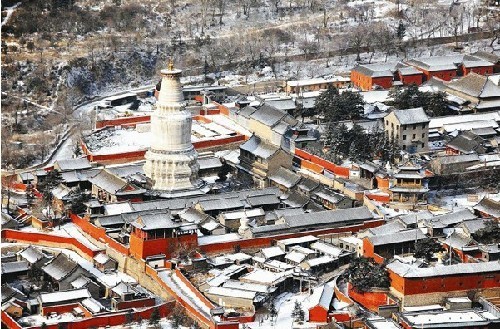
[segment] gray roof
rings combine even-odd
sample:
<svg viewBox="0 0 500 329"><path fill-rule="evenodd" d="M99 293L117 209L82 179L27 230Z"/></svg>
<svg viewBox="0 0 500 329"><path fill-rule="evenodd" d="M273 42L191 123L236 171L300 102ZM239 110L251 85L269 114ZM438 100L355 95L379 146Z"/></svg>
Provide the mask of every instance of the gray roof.
<svg viewBox="0 0 500 329"><path fill-rule="evenodd" d="M148 213L139 215L136 220L130 224L142 230L148 230L165 229L176 228L182 226L182 223L173 221L173 217L169 211L162 211L164 212Z"/></svg>
<svg viewBox="0 0 500 329"><path fill-rule="evenodd" d="M294 101L291 99L273 99L269 100L265 100L265 104L267 104L281 111L286 111L295 109L296 106Z"/></svg>
<svg viewBox="0 0 500 329"><path fill-rule="evenodd" d="M42 268L44 272L55 280L59 281L63 279L69 275L76 270L79 266L78 264L70 260L67 256L61 253L57 256L50 262Z"/></svg>
<svg viewBox="0 0 500 329"><path fill-rule="evenodd" d="M122 178L128 177L128 176L139 173L140 174L144 174L143 165L145 164L141 162L141 163L116 166L108 167L106 169L113 174Z"/></svg>
<svg viewBox="0 0 500 329"><path fill-rule="evenodd" d="M199 206L204 210L202 211L223 210L243 208L244 206L239 197L234 197L228 198L220 197L219 199L215 199L203 200L198 201Z"/></svg>
<svg viewBox="0 0 500 329"><path fill-rule="evenodd" d="M455 70L456 70L458 65L462 63L465 55L453 55L449 56L441 56L425 57L417 59L408 60L407 63L414 66L419 67L427 71Z"/></svg>
<svg viewBox="0 0 500 329"><path fill-rule="evenodd" d="M267 126L272 127L283 119L287 113L279 110L270 105L264 104L256 111L250 115L251 118L256 120Z"/></svg>
<svg viewBox="0 0 500 329"><path fill-rule="evenodd" d="M250 139L240 146L241 149L249 152L259 157L266 159L270 158L273 155L278 152L279 148L271 145L264 142L257 136L253 135Z"/></svg>
<svg viewBox="0 0 500 329"><path fill-rule="evenodd" d="M206 158L199 158L198 161L200 168L200 170L204 170L209 169L218 168L222 167L222 164L219 158L215 157L210 157Z"/></svg>
<svg viewBox="0 0 500 329"><path fill-rule="evenodd" d="M79 158L75 159L71 159L57 160L55 164L57 164L59 167L61 171L66 171L82 169L87 169L91 168L91 163L86 159L88 158Z"/></svg>
<svg viewBox="0 0 500 329"><path fill-rule="evenodd" d="M500 97L500 88L485 76L480 75L472 72L466 76L454 81L448 82L446 85L449 89L461 92L470 96L480 98Z"/></svg>
<svg viewBox="0 0 500 329"><path fill-rule="evenodd" d="M319 198L335 204L345 199L347 197L344 195L336 192L332 190L325 187L322 188L314 192L313 195L319 197Z"/></svg>
<svg viewBox="0 0 500 329"><path fill-rule="evenodd" d="M469 162L476 162L480 160L478 155L474 153L475 154L452 155L454 156L443 156L435 158L434 161L436 161L440 163L441 164L451 164Z"/></svg>
<svg viewBox="0 0 500 329"><path fill-rule="evenodd" d="M284 199L283 198L283 203L292 208L301 208L308 204L310 200L308 197L300 193L293 191Z"/></svg>
<svg viewBox="0 0 500 329"><path fill-rule="evenodd" d="M412 213L400 216L399 219L401 221L408 226L409 225L416 224L416 221L420 221L425 219L429 219L435 216L430 212L427 210L423 210L425 211L420 211L416 213Z"/></svg>
<svg viewBox="0 0 500 329"><path fill-rule="evenodd" d="M402 126L403 125L422 123L425 123L430 121L428 117L422 107L418 107L420 108L407 109L403 110L393 110L393 112L396 117Z"/></svg>
<svg viewBox="0 0 500 329"><path fill-rule="evenodd" d="M46 256L41 252L41 251L36 248L32 246L30 246L18 252L19 255L24 259L30 263L33 264Z"/></svg>
<svg viewBox="0 0 500 329"><path fill-rule="evenodd" d="M246 199L246 200L250 206L254 207L258 207L262 205L270 205L279 204L280 202L276 194L261 194L263 195L259 195L249 196Z"/></svg>
<svg viewBox="0 0 500 329"><path fill-rule="evenodd" d="M297 184L300 180L301 176L297 174L290 170L283 167L281 167L274 172L270 174L268 178L272 181L287 188L291 188Z"/></svg>
<svg viewBox="0 0 500 329"><path fill-rule="evenodd" d="M485 60L491 63L499 63L500 61L500 56L497 55L493 53L491 53L484 51L478 51L474 53L473 52L472 56Z"/></svg>
<svg viewBox="0 0 500 329"><path fill-rule="evenodd" d="M474 234L475 233L479 230L485 227L485 219L481 218L479 218L477 219L467 220L462 222L460 225L461 226L465 228L470 234Z"/></svg>
<svg viewBox="0 0 500 329"><path fill-rule="evenodd" d="M405 66L407 67L402 67L398 68L398 72L399 71L401 75L405 76L407 75L411 75L424 74L413 66Z"/></svg>
<svg viewBox="0 0 500 329"><path fill-rule="evenodd" d="M387 223L377 227L368 229L370 230L368 231L374 235L376 235L391 234L406 230L406 225L403 223L397 220L393 220L389 222L387 222Z"/></svg>
<svg viewBox="0 0 500 329"><path fill-rule="evenodd" d="M421 229L414 229L392 233L372 236L368 238L374 246L402 243L412 241L418 240L426 238L426 235L422 233Z"/></svg>
<svg viewBox="0 0 500 329"><path fill-rule="evenodd" d="M453 265L431 267L425 268L420 268L400 262L399 260L396 260L387 265L387 268L400 276L407 278L416 278L429 277L453 275L466 274L474 274L494 272L500 272L500 261L473 263L461 263Z"/></svg>
<svg viewBox="0 0 500 329"><path fill-rule="evenodd" d="M256 108L252 106L246 106L238 112L239 114L240 115L246 118L250 118L251 114L253 114L256 110L257 112L257 108Z"/></svg>
<svg viewBox="0 0 500 329"><path fill-rule="evenodd" d="M482 212L491 216L495 218L500 218L500 202L484 197L478 204L473 207L473 209Z"/></svg>
<svg viewBox="0 0 500 329"><path fill-rule="evenodd" d="M320 186L320 184L319 182L307 177L303 177L301 181L298 183L297 187L301 190L310 192L311 191L312 191Z"/></svg>
<svg viewBox="0 0 500 329"><path fill-rule="evenodd" d="M424 221L426 225L434 228L445 228L463 222L463 221L478 218L467 209L460 209L460 210L453 212L433 217L429 219L425 219Z"/></svg>
<svg viewBox="0 0 500 329"><path fill-rule="evenodd" d="M360 207L347 209L329 210L292 216L285 216L284 219L286 224L290 227L296 227L334 224L360 220L370 220L374 218L373 214L369 211L367 207L364 206Z"/></svg>
<svg viewBox="0 0 500 329"><path fill-rule="evenodd" d="M386 63L380 63L372 64L358 65L351 70L359 72L365 76L376 77L386 77L390 76L392 77L399 63L395 62L390 62Z"/></svg>
<svg viewBox="0 0 500 329"><path fill-rule="evenodd" d="M480 153L484 153L484 149L482 145L483 140L476 135L471 134L467 133L463 133L458 135L449 142L448 142L447 146L457 150L463 153L474 153L472 152Z"/></svg>
<svg viewBox="0 0 500 329"><path fill-rule="evenodd" d="M28 270L30 264L26 261L16 261L14 262L2 262L1 265L1 273L4 274L9 274L13 273L24 272Z"/></svg>
<svg viewBox="0 0 500 329"><path fill-rule="evenodd" d="M127 181L113 174L106 170L101 170L99 174L89 179L91 183L108 192L113 194L120 190L128 184Z"/></svg>

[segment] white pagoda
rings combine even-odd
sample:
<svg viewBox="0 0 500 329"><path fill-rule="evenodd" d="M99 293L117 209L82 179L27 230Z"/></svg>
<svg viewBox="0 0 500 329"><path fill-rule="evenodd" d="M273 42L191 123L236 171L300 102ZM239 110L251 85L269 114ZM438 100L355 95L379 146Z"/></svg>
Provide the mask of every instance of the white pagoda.
<svg viewBox="0 0 500 329"><path fill-rule="evenodd" d="M151 189L168 193L195 190L202 186L202 181L198 178L199 165L197 160L198 155L191 142L192 115L186 108L186 104L184 100L180 78L182 71L174 68L173 63L170 61L167 69L161 71L162 80L155 110L151 116L151 125L152 139L150 148L145 155L146 161L144 168L145 175L151 180Z"/></svg>

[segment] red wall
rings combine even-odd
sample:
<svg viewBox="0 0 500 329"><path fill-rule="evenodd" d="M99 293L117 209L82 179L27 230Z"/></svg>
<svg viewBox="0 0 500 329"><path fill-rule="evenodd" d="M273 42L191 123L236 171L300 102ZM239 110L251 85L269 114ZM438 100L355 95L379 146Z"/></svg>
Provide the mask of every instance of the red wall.
<svg viewBox="0 0 500 329"><path fill-rule="evenodd" d="M366 236L363 240L363 256L366 258L372 258L375 262L379 264L383 264L385 260L383 257L374 252L374 247Z"/></svg>
<svg viewBox="0 0 500 329"><path fill-rule="evenodd" d="M417 67L417 69L421 70L424 74L426 82L427 81L433 77L436 77L443 80L448 81L452 80L457 74L456 70L450 70L436 71L432 72L426 71Z"/></svg>
<svg viewBox="0 0 500 329"><path fill-rule="evenodd" d="M107 235L105 229L100 227L97 227L90 223L86 218L82 218L75 214L71 214L70 217L73 223L79 227L93 238L106 244L110 247L119 252L125 255L129 254L128 248L117 241L113 239Z"/></svg>
<svg viewBox="0 0 500 329"><path fill-rule="evenodd" d="M18 231L7 229L1 230L1 235L2 239L26 242L31 242L37 244L44 244L44 242L47 242L61 245L61 247L69 247L73 246L79 249L83 253L92 258L96 255L101 252L100 250L96 251L92 250L74 238L47 234L45 233Z"/></svg>
<svg viewBox="0 0 500 329"><path fill-rule="evenodd" d="M359 87L362 90L366 91L371 90L375 84L385 89L390 89L392 86L393 76L387 77L381 77L373 78L351 69L351 80L355 86Z"/></svg>
<svg viewBox="0 0 500 329"><path fill-rule="evenodd" d="M145 259L146 257L164 253L167 257L168 260L172 257L172 253L175 249L178 244L188 244L197 247L197 237L195 234L189 235L184 235L177 238L168 238L154 239L144 240L133 233L130 236L130 253L135 256L141 259Z"/></svg>
<svg viewBox="0 0 500 329"><path fill-rule="evenodd" d="M350 283L348 285L348 292L350 297L355 301L359 303L370 310L374 312L378 312L379 306L388 305L394 305L396 304L393 300L388 297L386 292L381 291L377 291L365 292L364 293L356 291Z"/></svg>
<svg viewBox="0 0 500 329"><path fill-rule="evenodd" d="M217 253L231 251L237 246L241 247L241 249L253 249L271 246L273 241L278 240L296 237L301 237L307 235L318 235L345 232L357 232L364 229L377 227L381 225L385 222L383 219L377 219L375 220L367 221L362 224L342 227L307 231L305 232L285 234L256 238L239 240L227 242L215 243L207 245L200 245L199 248L202 252L209 253Z"/></svg>
<svg viewBox="0 0 500 329"><path fill-rule="evenodd" d="M438 292L444 292L491 288L500 288L500 273L477 274L475 273L467 274L451 275L440 277L414 278L404 278L389 270L388 271L391 282L391 286L402 294L407 295Z"/></svg>
<svg viewBox="0 0 500 329"><path fill-rule="evenodd" d="M464 75L466 75L472 72L482 75L488 75L493 74L494 69L494 65L493 64L490 66L482 67L478 67L468 68L464 66L463 69Z"/></svg>
<svg viewBox="0 0 500 329"><path fill-rule="evenodd" d="M134 308L151 307L155 305L155 299L153 298L145 298L141 299L137 299L128 301L121 301L117 303L116 308L119 310Z"/></svg>
<svg viewBox="0 0 500 329"><path fill-rule="evenodd" d="M423 75L421 74L417 74L413 75L400 75L400 80L403 84L404 85L409 85L414 84L418 86L422 84L423 82Z"/></svg>
<svg viewBox="0 0 500 329"><path fill-rule="evenodd" d="M317 305L309 309L309 321L312 322L327 322L328 320L328 310L319 305Z"/></svg>
<svg viewBox="0 0 500 329"><path fill-rule="evenodd" d="M389 89L392 87L393 83L393 78L392 76L390 77L380 77L372 78L371 81L371 87L374 87L372 86L377 85L385 89Z"/></svg>
<svg viewBox="0 0 500 329"><path fill-rule="evenodd" d="M96 122L96 129L98 129L106 127L113 127L126 125L129 126L134 126L139 123L146 123L150 122L150 116L148 115L146 116L135 116L123 117L114 119L106 120L101 120Z"/></svg>
<svg viewBox="0 0 500 329"><path fill-rule="evenodd" d="M331 162L323 159L317 156L311 154L303 150L296 148L294 153L299 158L307 160L328 170L336 175L343 177L349 177L349 168L338 166Z"/></svg>

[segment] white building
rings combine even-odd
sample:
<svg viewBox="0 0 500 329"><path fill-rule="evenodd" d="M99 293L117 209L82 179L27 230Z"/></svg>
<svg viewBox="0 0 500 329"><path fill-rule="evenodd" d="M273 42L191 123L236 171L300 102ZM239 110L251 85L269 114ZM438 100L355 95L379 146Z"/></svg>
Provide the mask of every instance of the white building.
<svg viewBox="0 0 500 329"><path fill-rule="evenodd" d="M144 172L151 181L152 189L168 193L195 190L203 183L198 177L199 165L197 160L198 156L191 142L192 117L190 111L186 110L186 104L184 100L180 78L182 71L174 68L171 62L168 69L161 71L162 78L161 87L156 104L156 109L151 116L151 127L152 137L151 146L146 155L146 163L144 167Z"/></svg>

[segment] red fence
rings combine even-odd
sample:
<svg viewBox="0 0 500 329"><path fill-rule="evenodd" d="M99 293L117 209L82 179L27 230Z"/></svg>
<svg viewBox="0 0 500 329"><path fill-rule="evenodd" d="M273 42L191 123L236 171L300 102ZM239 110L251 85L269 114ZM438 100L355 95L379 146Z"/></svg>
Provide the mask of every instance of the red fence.
<svg viewBox="0 0 500 329"><path fill-rule="evenodd" d="M378 227L384 223L384 219L375 219L377 220L366 221L362 224L341 227L307 231L306 232L283 234L266 237L247 239L216 243L205 245L199 245L200 250L206 253L217 253L234 250L237 245L242 249L255 249L270 246L274 240L278 240L299 237L310 235L318 235L334 233L349 232L357 232L363 229Z"/></svg>
<svg viewBox="0 0 500 329"><path fill-rule="evenodd" d="M178 278L199 298L208 308L213 309L215 306L195 287L193 285L182 273L178 268L175 271Z"/></svg>
<svg viewBox="0 0 500 329"><path fill-rule="evenodd" d="M150 117L149 115L147 116L132 116L113 119L107 120L101 120L96 122L96 129L98 129L106 127L113 127L126 125L129 126L134 126L137 124L150 122Z"/></svg>
<svg viewBox="0 0 500 329"><path fill-rule="evenodd" d="M355 301L359 303L370 310L378 313L379 306L390 305L394 305L396 304L392 299L388 297L387 292L383 291L379 291L359 292L349 283L349 296Z"/></svg>
<svg viewBox="0 0 500 329"><path fill-rule="evenodd" d="M105 229L100 227L97 227L90 223L86 218L82 218L75 214L71 214L70 217L73 223L79 227L93 238L106 244L110 247L119 252L125 255L129 255L129 249L125 246L113 239L107 235Z"/></svg>
<svg viewBox="0 0 500 329"><path fill-rule="evenodd" d="M336 165L333 163L317 156L300 149L295 149L295 155L300 158L307 160L328 170L338 176L345 177L349 177L349 168L344 167Z"/></svg>
<svg viewBox="0 0 500 329"><path fill-rule="evenodd" d="M48 234L44 233L32 232L17 231L15 230L5 229L1 231L1 235L2 239L12 240L15 241L30 242L39 244L50 243L57 244L61 247L67 246L70 250L72 246L78 249L89 257L92 258L102 251L98 250L93 250L88 247L76 239L71 237L66 237Z"/></svg>

